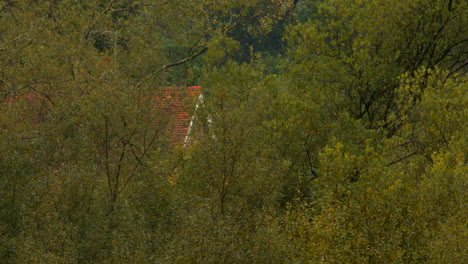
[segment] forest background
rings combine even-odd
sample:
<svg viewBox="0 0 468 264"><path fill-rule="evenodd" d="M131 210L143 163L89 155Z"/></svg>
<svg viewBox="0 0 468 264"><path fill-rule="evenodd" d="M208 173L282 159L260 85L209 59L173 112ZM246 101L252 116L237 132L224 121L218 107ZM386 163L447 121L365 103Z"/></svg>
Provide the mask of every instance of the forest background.
<svg viewBox="0 0 468 264"><path fill-rule="evenodd" d="M467 263L467 221L466 217L468 105L467 84L467 1L458 0L170 0L166 1L100 0L0 0L0 263ZM155 111L148 100L163 86L181 87L201 84L205 95L189 148L170 144L163 112Z"/></svg>

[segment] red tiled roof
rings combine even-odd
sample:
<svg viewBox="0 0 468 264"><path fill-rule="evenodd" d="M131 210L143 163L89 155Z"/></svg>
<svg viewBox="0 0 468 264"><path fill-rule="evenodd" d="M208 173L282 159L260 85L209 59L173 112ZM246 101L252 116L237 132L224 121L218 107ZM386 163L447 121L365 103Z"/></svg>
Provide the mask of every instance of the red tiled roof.
<svg viewBox="0 0 468 264"><path fill-rule="evenodd" d="M158 94L152 98L153 109L161 111L162 118L168 121L167 130L170 137L170 140L173 145L182 144L186 145L189 132L193 118L189 113L191 107L195 108L195 105L201 96L202 90L201 86L190 86L188 87L169 87L161 88ZM20 96L8 97L3 100L4 107L10 105L20 98L21 98L29 105L42 109L46 106L51 106L52 104L49 100L44 98L42 99L34 94L27 94L21 97ZM159 123L160 121L155 122Z"/></svg>
<svg viewBox="0 0 468 264"><path fill-rule="evenodd" d="M6 97L3 102L6 105L10 104L14 104L15 101L20 99L24 100L27 103L31 105L44 104L49 105L53 105L51 101L49 99L45 98L40 99L36 94L30 93L20 97L21 96L15 95L17 96Z"/></svg>
<svg viewBox="0 0 468 264"><path fill-rule="evenodd" d="M23 101L28 108L33 110L31 118L33 122L39 122L43 120L45 114L48 110L53 104L50 99L43 96L38 96L35 94L31 93L23 96L17 96L19 95L6 97L1 101L2 106L8 109L14 105L19 101Z"/></svg>
<svg viewBox="0 0 468 264"><path fill-rule="evenodd" d="M186 145L190 128L193 121L193 117L189 115L189 107L193 106L194 107L202 92L201 86L191 86L189 87L166 87L161 89L159 95L153 98L153 108L157 110L162 110L162 112L169 120L169 124L167 130L170 136L171 143L176 144L182 144Z"/></svg>

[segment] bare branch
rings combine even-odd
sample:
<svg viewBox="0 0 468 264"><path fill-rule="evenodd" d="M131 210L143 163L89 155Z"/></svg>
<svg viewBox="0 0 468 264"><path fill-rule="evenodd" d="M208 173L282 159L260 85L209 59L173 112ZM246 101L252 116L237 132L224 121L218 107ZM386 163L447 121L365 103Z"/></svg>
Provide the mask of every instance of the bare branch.
<svg viewBox="0 0 468 264"><path fill-rule="evenodd" d="M164 1L166 2L158 3L143 3L137 4L133 6L121 8L117 8L117 9L112 8L108 11L115 12L122 12L129 11L133 9L134 12L143 13L143 12L136 10L133 8L144 7L159 7L165 5L169 3L168 1Z"/></svg>
<svg viewBox="0 0 468 264"><path fill-rule="evenodd" d="M170 63L166 65L163 65L160 69L149 74L145 77L139 82L135 85L135 87L139 87L144 81L146 81L152 77L156 74L161 72L171 67L177 66L188 62L196 58L204 53L208 50L208 47L204 47L199 51L186 58L176 62Z"/></svg>
<svg viewBox="0 0 468 264"><path fill-rule="evenodd" d="M161 70L165 70L168 68L183 64L192 60L196 58L204 53L208 50L208 47L203 47L201 50L195 53L189 57L186 58L179 61L174 62L163 66L162 65Z"/></svg>
<svg viewBox="0 0 468 264"><path fill-rule="evenodd" d="M391 162L384 166L387 167L388 167L404 160L413 156L417 154L417 152L414 152L410 154L395 161Z"/></svg>

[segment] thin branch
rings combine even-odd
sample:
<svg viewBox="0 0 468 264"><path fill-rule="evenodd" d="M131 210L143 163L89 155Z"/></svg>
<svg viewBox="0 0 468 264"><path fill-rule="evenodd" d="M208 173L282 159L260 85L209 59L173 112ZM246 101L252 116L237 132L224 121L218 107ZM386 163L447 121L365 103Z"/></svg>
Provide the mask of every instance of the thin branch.
<svg viewBox="0 0 468 264"><path fill-rule="evenodd" d="M144 165L142 161L143 159L151 148L158 137L159 134L162 130L163 125L162 127L160 127L156 130L147 146L143 146L143 150L139 157L136 154L134 157L137 161L132 171L125 181L124 182L122 186L118 192L121 193L126 187L131 180L133 178L134 178L139 167ZM132 151L134 154L133 150Z"/></svg>
<svg viewBox="0 0 468 264"><path fill-rule="evenodd" d="M50 82L44 81L37 81L28 85L27 86L35 92L43 96L54 106L55 106L55 104L54 102L48 94L44 92L38 90L32 85L39 83L46 83L50 85L51 86Z"/></svg>
<svg viewBox="0 0 468 264"><path fill-rule="evenodd" d="M139 87L143 82L149 79L156 74L161 72L171 67L177 66L188 62L196 58L204 53L208 50L208 47L203 47L201 50L186 58L176 62L170 63L161 67L160 69L149 74L146 77L142 78L142 80L135 85L135 87Z"/></svg>
<svg viewBox="0 0 468 264"><path fill-rule="evenodd" d="M307 162L310 172L311 173L306 176L314 176L309 179L310 180L312 180L318 178L319 176L315 170L314 170L312 162L312 156L308 147L308 142L312 135L310 134L308 134L306 140L303 145L303 148L306 153L307 157Z"/></svg>
<svg viewBox="0 0 468 264"><path fill-rule="evenodd" d="M3 80L0 76L0 81L4 83L10 90L13 90L13 86L7 81L4 79Z"/></svg>
<svg viewBox="0 0 468 264"><path fill-rule="evenodd" d="M414 152L410 154L395 161L391 162L384 166L387 167L388 167L395 164L400 162L417 154L417 152Z"/></svg>
<svg viewBox="0 0 468 264"><path fill-rule="evenodd" d="M116 9L112 8L108 11L115 12L123 12L131 10L136 7L159 7L165 5L166 5L170 2L168 1L164 1L166 2L158 3L145 3L137 4L133 6L124 8L120 8Z"/></svg>
<svg viewBox="0 0 468 264"><path fill-rule="evenodd" d="M92 29L101 18L99 15L102 15L110 11L111 11L113 4L118 0L111 0L108 4L106 8L87 26L87 28L83 34L82 36L82 40L83 40L87 39Z"/></svg>
<svg viewBox="0 0 468 264"><path fill-rule="evenodd" d="M165 2L154 4L156 3L142 3L138 5L142 6L161 6L166 5L170 2L169 1L165 1Z"/></svg>
<svg viewBox="0 0 468 264"><path fill-rule="evenodd" d="M169 64L165 65L161 67L161 70L165 70L168 68L180 65L192 60L196 58L204 53L208 50L208 47L203 47L201 50L195 53L189 57L186 58Z"/></svg>
<svg viewBox="0 0 468 264"><path fill-rule="evenodd" d="M8 2L4 5L0 7L0 12L2 12L7 9L7 7L11 6L14 7L18 8L18 9L22 10L21 8L14 4L18 3L15 1L5 1ZM7 10L10 11L12 10Z"/></svg>

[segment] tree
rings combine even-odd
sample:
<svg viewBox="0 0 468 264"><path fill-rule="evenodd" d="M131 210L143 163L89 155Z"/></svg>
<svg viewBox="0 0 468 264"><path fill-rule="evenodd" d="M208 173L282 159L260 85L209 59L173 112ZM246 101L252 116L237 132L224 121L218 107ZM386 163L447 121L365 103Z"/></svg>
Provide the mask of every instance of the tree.
<svg viewBox="0 0 468 264"><path fill-rule="evenodd" d="M462 1L397 1L379 0L285 1L267 0L243 1L165 1L161 2L121 1L44 1L40 2L0 0L0 197L0 263L129 263L198 263L408 263L466 263L466 210L464 206L467 145L466 43L466 3ZM191 145L176 147L164 131L172 118L156 106L160 86L203 85L203 103L197 108Z"/></svg>
<svg viewBox="0 0 468 264"><path fill-rule="evenodd" d="M439 67L449 69L452 74L464 70L465 53L463 36L466 30L462 25L466 18L466 4L462 1L423 1L337 1L317 2L317 16L304 23L291 28L288 38L290 42L292 62L291 70L304 87L319 85L339 93L337 104L338 109L346 109L353 117L363 120L369 128L385 128L390 136L399 128L400 124L394 124L388 118L393 115L404 115L396 106L396 90L399 85L399 77L406 73L411 75L422 67L430 68ZM416 100L419 95L414 95Z"/></svg>

